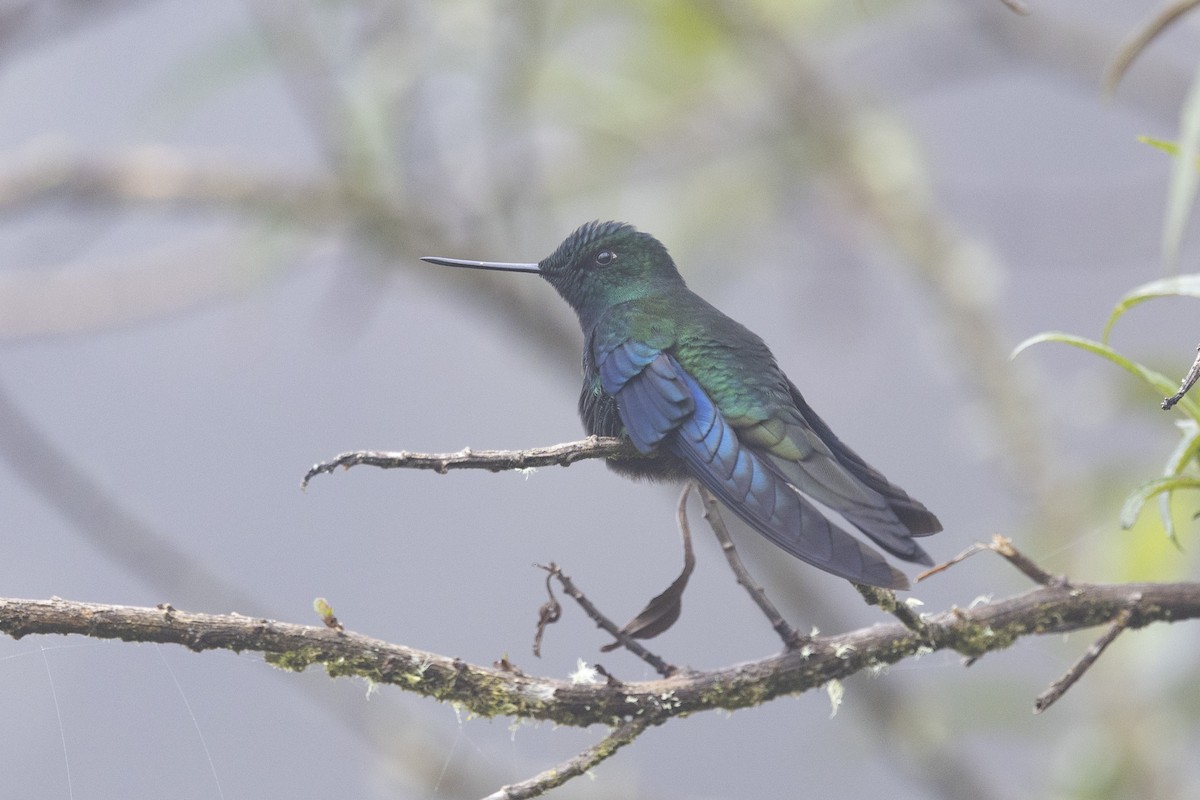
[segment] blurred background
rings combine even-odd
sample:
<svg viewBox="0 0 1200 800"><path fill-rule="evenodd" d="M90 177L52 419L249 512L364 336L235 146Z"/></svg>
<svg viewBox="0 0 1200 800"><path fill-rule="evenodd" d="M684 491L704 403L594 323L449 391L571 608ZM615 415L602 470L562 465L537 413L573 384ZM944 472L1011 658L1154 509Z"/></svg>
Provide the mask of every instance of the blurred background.
<svg viewBox="0 0 1200 800"><path fill-rule="evenodd" d="M1100 89L1105 66L1156 5L1113 0L1038 2L1021 17L996 0L649 2L216 2L7 0L0 16L0 594L234 612L316 624L312 598L323 595L351 630L487 665L504 656L529 673L565 678L582 658L630 681L653 677L639 660L597 649L608 640L572 605L547 633L540 661L529 652L544 579L531 563L557 561L613 619L627 620L679 570L673 488L627 483L593 461L531 475L353 470L298 483L310 464L350 449L524 448L578 439L579 332L571 311L536 277L437 270L420 255L537 261L587 219L625 219L664 241L694 289L763 336L811 403L852 447L940 515L947 530L928 544L939 561L1000 532L1050 570L1087 581L1176 580L1196 575L1194 508L1176 503L1183 551L1169 545L1152 510L1123 532L1116 516L1127 492L1160 470L1178 435L1154 395L1096 356L1049 343L1007 359L1022 338L1052 328L1098 337L1113 303L1130 288L1165 275L1160 245L1171 158L1135 141L1140 134L1172 141L1195 68L1200 17L1186 18L1148 49L1110 99ZM1089 646L1094 634L1025 640L968 668L942 652L851 680L837 715L821 691L734 714L703 714L656 729L554 797L744 798L788 795L915 798L1161 798L1197 796L1200 647L1190 627L1160 626L1124 635L1075 689L1043 716L1032 715L1032 699ZM477 718L391 688L271 669L257 656L52 637L0 640L0 768L5 796L52 798L472 798L532 775L598 740L604 733ZM777 652L778 639L732 578L707 530L696 525L698 563L679 624L651 644L670 662L708 669ZM797 628L836 631L886 620L846 583L792 561L740 526L734 533L750 568ZM1187 370L1197 338L1195 300L1160 300L1133 310L1115 328L1113 346L1175 377ZM1029 584L1000 559L983 554L915 588L928 611L1024 592ZM1185 239L1180 268L1192 272L1199 252Z"/></svg>

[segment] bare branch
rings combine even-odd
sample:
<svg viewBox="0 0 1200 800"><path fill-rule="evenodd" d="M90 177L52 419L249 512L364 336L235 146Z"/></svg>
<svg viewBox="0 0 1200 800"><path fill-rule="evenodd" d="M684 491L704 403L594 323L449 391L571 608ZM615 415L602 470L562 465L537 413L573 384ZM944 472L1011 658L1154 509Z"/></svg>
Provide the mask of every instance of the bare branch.
<svg viewBox="0 0 1200 800"><path fill-rule="evenodd" d="M552 465L567 466L581 460L596 458L637 458L641 456L629 442L617 438L592 436L587 439L544 447L524 450L473 450L467 447L456 453L429 454L406 451L351 451L312 466L302 480L301 485L304 489L315 475L333 472L338 467L348 468L361 464L387 469L401 468L433 470L443 475L451 469L484 469L494 472L526 469Z"/></svg>
<svg viewBox="0 0 1200 800"><path fill-rule="evenodd" d="M571 779L583 774L635 739L647 728L662 721L650 716L629 719L615 728L601 741L568 760L526 781L505 786L483 800L522 800L539 796Z"/></svg>
<svg viewBox="0 0 1200 800"><path fill-rule="evenodd" d="M1127 608L1119 614L1105 634L1101 637L1074 663L1070 669L1035 700L1035 713L1041 713L1059 699L1071 686L1075 684L1094 663L1103 652L1129 625L1131 614ZM1135 594L1130 601L1135 602L1139 599Z"/></svg>

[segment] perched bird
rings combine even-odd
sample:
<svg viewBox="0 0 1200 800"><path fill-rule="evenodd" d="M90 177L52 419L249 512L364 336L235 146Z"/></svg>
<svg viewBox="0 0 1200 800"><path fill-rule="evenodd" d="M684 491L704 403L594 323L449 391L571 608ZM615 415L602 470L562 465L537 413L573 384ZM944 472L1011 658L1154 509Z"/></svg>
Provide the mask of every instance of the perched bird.
<svg viewBox="0 0 1200 800"><path fill-rule="evenodd" d="M591 222L580 227L542 262L521 264L426 257L425 261L446 266L537 273L550 283L576 312L585 337L580 415L589 434L627 438L645 458L608 461L611 468L625 475L662 480L696 479L747 523L785 551L814 566L857 583L890 588L908 588L907 578L873 549L830 520L830 510L889 553L903 560L931 564L929 557L913 538L941 531L939 519L844 445L807 403L759 337L688 289L665 247L654 237L620 222Z"/></svg>

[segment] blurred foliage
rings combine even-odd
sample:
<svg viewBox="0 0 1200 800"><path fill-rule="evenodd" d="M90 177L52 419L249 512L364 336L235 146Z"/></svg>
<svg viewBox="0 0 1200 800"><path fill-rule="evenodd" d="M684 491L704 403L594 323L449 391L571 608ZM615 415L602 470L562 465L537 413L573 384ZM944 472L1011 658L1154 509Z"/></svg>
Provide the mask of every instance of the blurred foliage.
<svg viewBox="0 0 1200 800"><path fill-rule="evenodd" d="M1173 544L1179 546L1176 530L1176 512L1173 503L1177 491L1200 489L1200 463L1197 458L1200 448L1200 402L1195 395L1184 393L1176 405L1186 418L1178 422L1180 440L1168 457L1160 476L1142 483L1127 498L1120 512L1120 525L1126 529L1133 528L1145 503L1155 497L1159 497L1159 518L1162 530ZM1151 299L1171 296L1200 297L1200 275L1190 274L1154 281L1136 288L1120 299L1106 323L1102 342L1062 332L1048 332L1035 335L1020 343L1013 351L1014 358L1032 345L1047 342L1063 343L1095 354L1127 371L1159 397L1175 395L1178 382L1118 352L1107 344L1113 326L1122 315L1134 306Z"/></svg>
<svg viewBox="0 0 1200 800"><path fill-rule="evenodd" d="M1168 197L1163 237L1164 260L1171 269L1177 265L1182 244L1200 182L1200 173L1193 166L1200 155L1200 65L1198 65L1190 90L1181 109L1180 132L1177 157L1173 166L1168 191Z"/></svg>

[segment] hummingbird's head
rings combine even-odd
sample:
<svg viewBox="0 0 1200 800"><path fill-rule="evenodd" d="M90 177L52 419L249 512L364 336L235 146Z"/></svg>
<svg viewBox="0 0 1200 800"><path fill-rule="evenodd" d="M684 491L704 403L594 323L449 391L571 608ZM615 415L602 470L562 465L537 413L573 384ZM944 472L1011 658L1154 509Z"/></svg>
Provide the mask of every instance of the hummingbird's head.
<svg viewBox="0 0 1200 800"><path fill-rule="evenodd" d="M669 289L683 286L683 280L666 249L658 240L626 223L593 221L583 225L566 238L553 253L538 264L538 271L576 311L585 324L611 306L629 300L661 293Z"/></svg>
<svg viewBox="0 0 1200 800"><path fill-rule="evenodd" d="M577 313L585 330L607 309L621 302L663 293L684 286L684 282L666 249L657 239L625 223L593 221L580 226L550 255L537 264L475 261L426 256L422 260L442 265L480 269L537 273L550 283Z"/></svg>

